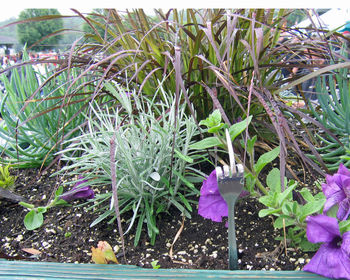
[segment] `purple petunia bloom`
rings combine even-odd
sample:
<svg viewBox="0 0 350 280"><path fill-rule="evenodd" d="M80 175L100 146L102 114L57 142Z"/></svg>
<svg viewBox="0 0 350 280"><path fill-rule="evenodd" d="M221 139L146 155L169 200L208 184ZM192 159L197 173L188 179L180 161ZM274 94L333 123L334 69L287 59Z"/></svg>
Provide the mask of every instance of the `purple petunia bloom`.
<svg viewBox="0 0 350 280"><path fill-rule="evenodd" d="M211 219L213 221L217 222L221 222L223 217L228 215L228 207L225 201L220 194L217 182L216 172L215 170L210 173L207 179L203 181L203 184L200 191L200 197L198 205L198 214L205 218Z"/></svg>
<svg viewBox="0 0 350 280"><path fill-rule="evenodd" d="M215 222L221 222L223 217L228 217L228 207L226 202L221 195L218 186L216 174L215 170L210 173L207 179L203 181L203 184L200 191L200 197L198 205L198 214L205 218L210 219ZM240 196L244 196L249 193L243 190Z"/></svg>
<svg viewBox="0 0 350 280"><path fill-rule="evenodd" d="M337 214L337 218L340 220L346 220L350 213L350 171L342 164L340 164L339 168L337 173L333 175L326 175L326 183L322 185L323 192L327 199L324 206L324 213L330 210L333 206L337 204L339 206Z"/></svg>
<svg viewBox="0 0 350 280"><path fill-rule="evenodd" d="M82 198L85 199L93 199L94 197L94 193L92 189L88 186L80 187L79 185L88 181L88 180L83 179L83 177L79 176L80 181L78 181L72 189L73 190L67 191L69 192L63 193L60 197L60 198L68 202L72 201L73 200Z"/></svg>
<svg viewBox="0 0 350 280"><path fill-rule="evenodd" d="M350 231L346 232L341 236L339 229L337 218L330 217L325 215L318 215L316 216L310 216L306 218L307 224L307 230L306 232L308 240L313 243L317 243L321 242L323 243L319 249L308 264L304 266L303 270L325 276L330 278L337 279L341 278L350 279Z"/></svg>

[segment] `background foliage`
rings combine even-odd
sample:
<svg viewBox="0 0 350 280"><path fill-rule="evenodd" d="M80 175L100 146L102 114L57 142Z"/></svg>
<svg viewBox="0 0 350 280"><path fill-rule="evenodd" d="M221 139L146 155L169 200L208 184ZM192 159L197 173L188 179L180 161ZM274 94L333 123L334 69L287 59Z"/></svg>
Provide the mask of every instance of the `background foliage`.
<svg viewBox="0 0 350 280"><path fill-rule="evenodd" d="M57 9L25 9L20 13L19 17L19 21L24 22L17 25L17 30L19 41L24 45L30 47L35 44L37 44L31 48L34 50L42 50L51 49L58 43L62 35L48 36L62 29L63 27L63 23L62 18L58 18L53 20L39 21L40 22L27 21L28 19L56 15L60 15ZM43 40L38 44L36 43L40 40Z"/></svg>

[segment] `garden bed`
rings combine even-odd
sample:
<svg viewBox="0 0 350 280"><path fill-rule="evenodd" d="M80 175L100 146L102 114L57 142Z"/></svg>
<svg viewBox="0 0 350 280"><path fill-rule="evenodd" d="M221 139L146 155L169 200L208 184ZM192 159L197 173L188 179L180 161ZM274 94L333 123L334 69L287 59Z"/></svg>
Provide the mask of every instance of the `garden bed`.
<svg viewBox="0 0 350 280"><path fill-rule="evenodd" d="M160 233L157 238L154 247L150 244L146 233L142 233L139 246L133 247L133 234L126 235L126 259L122 258L121 240L118 233L116 224L112 225L102 222L94 227L90 227L91 222L95 220L98 215L91 212L85 212L83 207L74 207L80 203L75 201L73 207L55 207L50 209L44 216L44 225L39 229L27 232L22 221L26 213L21 205L1 198L0 217L0 233L1 239L0 258L44 262L75 263L91 263L91 247L97 247L98 241L107 241L115 249L118 259L121 264L135 265L139 267L152 268L151 262L157 260L161 269L172 268L226 270L228 266L227 237L227 230L224 223L216 223L198 216L196 208L193 212L192 219L183 219L178 211L170 208L169 215L163 216L158 222ZM263 206L253 198L245 197L239 201L236 207L236 219L237 243L239 251L239 270L301 270L304 265L313 256L293 248L285 249L281 242L274 239L282 233L274 229L271 218L258 218L258 212ZM38 169L22 169L18 175L15 191L37 206L46 204L49 199L48 195L58 186L63 178L49 177L53 170L45 173L37 179ZM183 221L183 229L173 246L172 259L169 254L170 248L177 234L182 226Z"/></svg>

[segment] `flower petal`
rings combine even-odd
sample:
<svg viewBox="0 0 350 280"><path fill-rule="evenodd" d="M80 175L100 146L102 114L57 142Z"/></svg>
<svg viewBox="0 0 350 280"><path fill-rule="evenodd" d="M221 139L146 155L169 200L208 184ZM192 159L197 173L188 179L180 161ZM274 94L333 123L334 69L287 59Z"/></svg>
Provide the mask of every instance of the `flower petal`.
<svg viewBox="0 0 350 280"><path fill-rule="evenodd" d="M341 248L346 255L347 255L349 259L350 257L350 231L348 231L344 233L342 237L343 239L342 243Z"/></svg>
<svg viewBox="0 0 350 280"><path fill-rule="evenodd" d="M339 186L339 185L334 182L330 182L329 178L328 180L327 178L327 184L322 184L322 188L323 192L328 200L329 197L331 197L337 193L341 192L342 190ZM328 178L329 175L325 176Z"/></svg>
<svg viewBox="0 0 350 280"><path fill-rule="evenodd" d="M324 205L324 209L323 211L324 213L328 212L330 208L331 208L335 205L339 203L346 198L346 197L343 191L341 190L337 191L339 192L334 192L331 196L327 197L327 199Z"/></svg>
<svg viewBox="0 0 350 280"><path fill-rule="evenodd" d="M200 191L201 195L206 195L219 194L219 191L217 181L216 172L215 170L211 172L207 179L203 181L203 184Z"/></svg>
<svg viewBox="0 0 350 280"><path fill-rule="evenodd" d="M348 256L338 247L331 243L324 243L316 253L308 264L304 266L303 270L325 276L330 278L335 279L341 278L350 279L350 260Z"/></svg>
<svg viewBox="0 0 350 280"><path fill-rule="evenodd" d="M228 216L228 207L225 201L221 196L220 194L216 194L212 195L204 195L206 196L201 195L199 200L198 207L198 214L205 218L211 219L211 220L216 222L220 222L222 221L222 217L227 216Z"/></svg>
<svg viewBox="0 0 350 280"><path fill-rule="evenodd" d="M339 165L338 172L336 173L350 177L350 170L345 167L343 163L342 163Z"/></svg>
<svg viewBox="0 0 350 280"><path fill-rule="evenodd" d="M340 220L346 220L348 217L350 213L350 204L349 199L345 199L339 202L339 208L337 212L337 218Z"/></svg>
<svg viewBox="0 0 350 280"><path fill-rule="evenodd" d="M307 229L306 233L307 237L308 240L313 243L324 242L330 242L336 237L340 237L340 235L338 223L336 218L325 216L327 215L319 215L315 216L308 216L306 219L307 225Z"/></svg>

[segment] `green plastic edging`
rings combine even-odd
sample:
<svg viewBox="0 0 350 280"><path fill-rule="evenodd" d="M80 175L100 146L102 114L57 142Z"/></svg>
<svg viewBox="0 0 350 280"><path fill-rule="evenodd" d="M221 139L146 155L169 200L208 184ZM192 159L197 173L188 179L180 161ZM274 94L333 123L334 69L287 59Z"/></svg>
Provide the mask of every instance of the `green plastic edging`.
<svg viewBox="0 0 350 280"><path fill-rule="evenodd" d="M214 279L330 279L314 274L301 271L257 271L239 270L235 271L225 270L211 270L179 269L146 269L131 265L111 265L63 263L14 261L0 260L0 279L15 280L70 280L83 280L88 279L99 280L122 279Z"/></svg>

